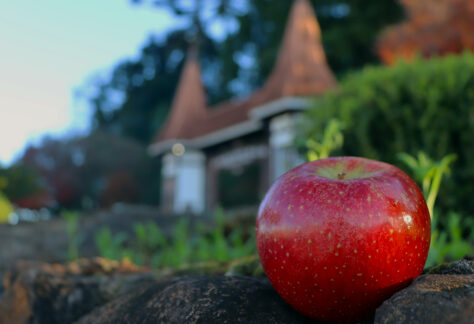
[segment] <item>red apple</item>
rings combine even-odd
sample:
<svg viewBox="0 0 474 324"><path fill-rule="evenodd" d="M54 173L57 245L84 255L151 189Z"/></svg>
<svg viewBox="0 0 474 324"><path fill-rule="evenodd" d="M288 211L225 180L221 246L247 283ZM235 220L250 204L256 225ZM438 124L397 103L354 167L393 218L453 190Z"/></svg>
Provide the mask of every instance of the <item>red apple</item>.
<svg viewBox="0 0 474 324"><path fill-rule="evenodd" d="M361 319L371 315L376 307L398 290L406 286L421 273L425 263L430 243L430 217L423 195L415 183L401 170L389 164L357 157L337 157L306 163L289 171L278 179L269 190L260 206L256 229L257 248L264 269L273 286L283 299L300 312L313 318L325 321L351 321Z"/></svg>

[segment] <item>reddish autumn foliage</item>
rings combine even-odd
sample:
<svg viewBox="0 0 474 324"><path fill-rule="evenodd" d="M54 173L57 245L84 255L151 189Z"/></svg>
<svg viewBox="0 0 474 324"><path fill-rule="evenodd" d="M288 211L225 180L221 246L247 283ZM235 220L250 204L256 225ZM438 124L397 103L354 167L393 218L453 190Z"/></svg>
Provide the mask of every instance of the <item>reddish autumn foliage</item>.
<svg viewBox="0 0 474 324"><path fill-rule="evenodd" d="M55 200L51 193L45 190L41 190L24 197L22 197L14 201L13 202L16 207L23 208L38 210L45 207L51 207L55 205Z"/></svg>
<svg viewBox="0 0 474 324"><path fill-rule="evenodd" d="M391 27L384 31L378 40L377 51L383 63L392 64L399 58L410 60L419 55L424 57L439 56L451 53L459 53L465 50L474 51L474 0L400 0L406 11L407 19L400 24Z"/></svg>
<svg viewBox="0 0 474 324"><path fill-rule="evenodd" d="M111 205L116 202L125 202L136 203L139 198L139 184L136 179L132 175L127 172L123 171L118 171L108 176L106 180L105 187L102 192L100 197L101 205L107 207Z"/></svg>

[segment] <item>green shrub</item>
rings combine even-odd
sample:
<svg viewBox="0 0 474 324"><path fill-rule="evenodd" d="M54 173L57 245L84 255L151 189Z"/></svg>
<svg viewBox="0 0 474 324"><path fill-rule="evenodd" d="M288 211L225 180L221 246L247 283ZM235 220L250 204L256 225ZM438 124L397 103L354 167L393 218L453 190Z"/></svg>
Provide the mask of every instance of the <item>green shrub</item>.
<svg viewBox="0 0 474 324"><path fill-rule="evenodd" d="M444 183L439 192L439 201L437 205L444 215L449 210L456 210L464 215L474 215L474 201L471 197L474 192L474 53L465 53L460 56L451 56L424 61L420 60L410 63L400 63L392 67L370 67L349 76L340 85L339 89L317 100L313 108L308 111L309 122L304 135L305 138L320 138L327 124L334 118L339 119L344 127L344 142L338 154L361 156L389 162L401 166L401 161L397 159L397 153L404 152L414 155L419 151L423 151L436 160L453 153L458 157L452 168L452 175Z"/></svg>

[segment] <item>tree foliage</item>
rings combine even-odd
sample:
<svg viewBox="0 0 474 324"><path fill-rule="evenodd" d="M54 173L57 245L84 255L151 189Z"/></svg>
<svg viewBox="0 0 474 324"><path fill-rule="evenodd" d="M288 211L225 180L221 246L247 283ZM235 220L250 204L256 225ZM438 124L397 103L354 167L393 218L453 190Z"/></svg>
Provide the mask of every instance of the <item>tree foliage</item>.
<svg viewBox="0 0 474 324"><path fill-rule="evenodd" d="M340 85L340 89L323 97L308 113L310 124L305 135L310 138L319 138L326 124L333 118L338 118L344 125L344 143L340 153L346 155L356 155L386 161L400 165L397 154L404 151L414 156L422 150L437 161L453 152L459 158L453 163L452 174L441 187L439 193L439 205L442 210L456 210L466 215L474 215L474 202L471 197L474 190L474 111L474 55L466 52L461 56L453 56L425 61L418 60L410 64L400 63L392 67L374 67L365 69L346 78Z"/></svg>
<svg viewBox="0 0 474 324"><path fill-rule="evenodd" d="M136 4L157 6L162 10L172 11L180 20L175 29L160 37L151 37L143 47L138 58L133 60L124 60L115 66L109 77L95 77L80 92L90 104L94 112L93 121L96 128L110 130L148 145L165 119L177 84L186 50L190 42L197 43L199 50L204 82L210 105L231 97L245 95L262 85L275 61L292 1L279 1L277 6L274 1L266 0L259 1L201 0L190 1L176 0L130 0ZM401 9L396 0L381 0L368 3L362 0L312 0L323 32L323 41L330 65L337 75L378 60L373 49L375 36L381 28L399 20L402 14Z"/></svg>
<svg viewBox="0 0 474 324"><path fill-rule="evenodd" d="M61 207L72 208L107 206L115 202L156 203L158 199L157 187L159 180L153 161L148 157L144 146L136 141L105 132L95 132L88 136L82 137L75 137L65 140L58 140L47 138L37 147L29 147L21 159L21 163L38 171L45 180L46 184L56 201Z"/></svg>
<svg viewBox="0 0 474 324"><path fill-rule="evenodd" d="M117 64L109 78L95 77L81 91L81 95L87 98L93 110L93 118L92 122L95 129L99 129L132 138L143 143L149 143L157 128L163 121L171 101L178 80L183 58L185 54L186 43L184 31L176 31L171 33L163 40L151 38L143 48L137 60L125 60Z"/></svg>
<svg viewBox="0 0 474 324"><path fill-rule="evenodd" d="M407 19L403 22L387 29L381 36L378 43L378 52L382 60L386 63L393 63L398 59L412 60L419 54L426 57L445 55L451 53L460 53L467 48L474 52L474 2L470 0L400 0L408 15Z"/></svg>
<svg viewBox="0 0 474 324"><path fill-rule="evenodd" d="M37 171L33 168L20 163L18 163L6 168L0 168L0 189L10 201L15 201L35 194L45 189L45 184Z"/></svg>

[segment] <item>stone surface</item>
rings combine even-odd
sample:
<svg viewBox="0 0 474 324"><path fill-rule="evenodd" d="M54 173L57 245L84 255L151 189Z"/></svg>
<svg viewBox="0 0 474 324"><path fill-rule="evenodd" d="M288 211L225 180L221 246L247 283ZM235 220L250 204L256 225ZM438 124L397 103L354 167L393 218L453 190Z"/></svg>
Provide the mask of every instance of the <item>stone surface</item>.
<svg viewBox="0 0 474 324"><path fill-rule="evenodd" d="M243 265L253 265L254 258L250 257L225 266L225 272L218 263L170 270L164 269L152 272L129 263L106 260L101 258L83 259L71 263L61 264L34 262L20 262L3 275L3 289L0 293L0 323L10 324L33 323L115 323L312 323L312 321L298 314L279 297L265 277L222 275L223 273L232 274ZM474 315L474 270L472 258L467 257L459 261L430 268L407 288L400 291L382 304L376 312L375 323L471 323ZM215 273L219 275L184 275L188 273ZM248 270L239 273L254 273ZM373 323L372 319L364 323Z"/></svg>
<svg viewBox="0 0 474 324"><path fill-rule="evenodd" d="M462 259L454 262L449 263L445 263L428 268L423 271L423 274L474 274L474 257L470 256L466 256Z"/></svg>
<svg viewBox="0 0 474 324"><path fill-rule="evenodd" d="M120 263L99 258L88 260L80 260L66 265L31 262L20 262L17 266L6 273L3 280L4 292L0 300L0 323L4 324L37 323L72 323L86 313L118 296L125 294L134 289L137 285L154 282L153 276L144 270L126 262Z"/></svg>
<svg viewBox="0 0 474 324"><path fill-rule="evenodd" d="M312 322L297 313L280 298L267 280L248 277L233 276L229 277L221 276L196 276L178 278L166 283L157 283L148 287L142 287L132 294L117 299L95 310L77 322L82 324L91 323L171 323L204 323L208 324L221 323L309 323Z"/></svg>
<svg viewBox="0 0 474 324"><path fill-rule="evenodd" d="M419 277L408 287L395 294L377 309L375 317L375 324L381 324L397 323L418 324L443 323L470 324L474 322L474 270L472 258L467 257L462 260L428 269L428 273Z"/></svg>

